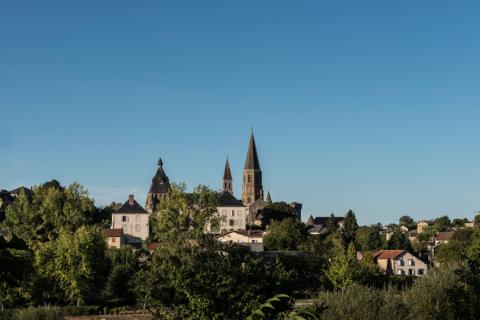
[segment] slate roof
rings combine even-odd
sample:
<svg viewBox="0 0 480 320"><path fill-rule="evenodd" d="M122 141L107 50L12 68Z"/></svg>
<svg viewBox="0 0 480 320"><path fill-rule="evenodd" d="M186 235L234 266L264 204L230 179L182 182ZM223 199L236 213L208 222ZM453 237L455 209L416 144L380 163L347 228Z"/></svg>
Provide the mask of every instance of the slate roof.
<svg viewBox="0 0 480 320"><path fill-rule="evenodd" d="M332 217L329 216L325 216L327 217L315 217L314 220L314 225L320 225L324 226L326 225L328 220ZM334 217L335 223L337 224L344 220L344 217Z"/></svg>
<svg viewBox="0 0 480 320"><path fill-rule="evenodd" d="M158 167L157 171L155 175L152 179L152 183L150 188L149 193L168 193L170 186L169 179L165 173L163 169L163 163L161 159L159 159L158 163Z"/></svg>
<svg viewBox="0 0 480 320"><path fill-rule="evenodd" d="M123 233L123 230L121 229L105 229L104 232L105 236L108 237L121 237Z"/></svg>
<svg viewBox="0 0 480 320"><path fill-rule="evenodd" d="M33 194L32 190L28 188L22 186L10 191L10 195L17 197L20 193L23 190L28 198L32 198L31 197Z"/></svg>
<svg viewBox="0 0 480 320"><path fill-rule="evenodd" d="M248 147L247 156L244 169L246 170L249 169L260 170L260 166L259 162L258 157L255 141L253 133L253 129L250 136L249 146Z"/></svg>
<svg viewBox="0 0 480 320"><path fill-rule="evenodd" d="M407 252L404 250L378 250L373 256L373 258L379 260L394 259L396 258L405 252Z"/></svg>
<svg viewBox="0 0 480 320"><path fill-rule="evenodd" d="M225 167L223 180L232 180L232 178L229 162L228 158L227 158Z"/></svg>
<svg viewBox="0 0 480 320"><path fill-rule="evenodd" d="M143 214L148 214L141 205L139 205L137 201L133 199L133 195L131 195L127 201L116 211L112 214L121 214L126 213L124 214L130 213L130 214L134 213Z"/></svg>
<svg viewBox="0 0 480 320"><path fill-rule="evenodd" d="M218 200L218 205L219 207L236 206L243 206L242 201L237 199L228 191L223 191L219 196L217 202Z"/></svg>

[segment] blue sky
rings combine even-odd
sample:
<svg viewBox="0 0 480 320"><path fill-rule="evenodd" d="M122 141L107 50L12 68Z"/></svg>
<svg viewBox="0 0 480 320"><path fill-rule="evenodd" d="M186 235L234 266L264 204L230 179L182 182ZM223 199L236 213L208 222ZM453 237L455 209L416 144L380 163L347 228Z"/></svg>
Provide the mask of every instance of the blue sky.
<svg viewBox="0 0 480 320"><path fill-rule="evenodd" d="M185 181L190 188L198 184L206 184L219 189L226 155L231 160L235 192L239 194L249 132L253 125L264 176L264 188L271 191L273 200L297 201L304 204L304 215L344 214L349 208L354 210L360 223L395 222L403 213L418 218L430 218L445 214L451 217L472 217L480 207L479 121L480 117L480 3L476 1L88 1L20 1L0 3L0 188L10 189L20 185L30 186L55 178L66 184L76 181L86 185L98 204L125 200L131 191L143 202L159 156L164 159L166 172L173 181Z"/></svg>

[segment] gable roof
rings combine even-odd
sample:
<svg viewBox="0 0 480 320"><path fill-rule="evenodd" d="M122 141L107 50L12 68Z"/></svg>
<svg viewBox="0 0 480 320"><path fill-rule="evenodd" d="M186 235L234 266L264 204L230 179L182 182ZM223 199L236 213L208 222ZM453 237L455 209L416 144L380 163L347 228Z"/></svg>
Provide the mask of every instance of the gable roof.
<svg viewBox="0 0 480 320"><path fill-rule="evenodd" d="M314 225L321 225L325 226L327 222L331 217L329 216L325 216L327 217L315 217L314 220ZM344 217L334 217L335 223L337 224L344 220Z"/></svg>
<svg viewBox="0 0 480 320"><path fill-rule="evenodd" d="M255 141L253 133L253 129L251 132L249 144L247 154L244 170L251 169L256 170L260 170L260 166L259 162L258 157Z"/></svg>
<svg viewBox="0 0 480 320"><path fill-rule="evenodd" d="M136 200L135 201L133 195L130 195L128 200L116 211L112 214L133 214L131 213L138 214L148 214L141 205L140 206Z"/></svg>
<svg viewBox="0 0 480 320"><path fill-rule="evenodd" d="M243 206L242 201L239 200L234 197L229 191L226 190L222 192L218 198L218 205L219 207L230 206L234 206L238 207L239 206Z"/></svg>
<svg viewBox="0 0 480 320"><path fill-rule="evenodd" d="M440 241L450 241L453 236L453 232L438 232L436 236L435 235L435 240Z"/></svg>
<svg viewBox="0 0 480 320"><path fill-rule="evenodd" d="M123 230L121 229L104 229L104 233L106 237L121 237L123 233Z"/></svg>
<svg viewBox="0 0 480 320"><path fill-rule="evenodd" d="M407 251L405 250L378 250L373 256L373 258L379 260L390 259L394 259L396 258L405 252Z"/></svg>

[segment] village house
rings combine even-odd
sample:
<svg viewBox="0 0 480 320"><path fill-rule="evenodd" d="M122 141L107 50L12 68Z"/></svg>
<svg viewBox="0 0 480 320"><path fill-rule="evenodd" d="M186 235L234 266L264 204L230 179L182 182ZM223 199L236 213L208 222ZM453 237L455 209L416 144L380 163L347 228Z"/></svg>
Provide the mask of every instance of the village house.
<svg viewBox="0 0 480 320"><path fill-rule="evenodd" d="M115 248L119 249L120 248L124 245L126 244L126 239L122 229L104 229L104 234L107 240L107 244L109 248Z"/></svg>
<svg viewBox="0 0 480 320"><path fill-rule="evenodd" d="M216 237L215 239L220 242L227 243L234 243L250 247L251 251L263 251L263 237L265 233L263 230L234 230L236 231L231 231L224 234Z"/></svg>
<svg viewBox="0 0 480 320"><path fill-rule="evenodd" d="M452 232L438 232L434 237L434 242L435 246L446 244L452 239L454 233Z"/></svg>
<svg viewBox="0 0 480 320"><path fill-rule="evenodd" d="M424 221L419 221L417 224L417 234L419 234L427 230L430 224L428 221L422 220Z"/></svg>
<svg viewBox="0 0 480 320"><path fill-rule="evenodd" d="M415 256L405 250L380 250L374 254L374 260L378 265L381 270L386 273L398 275L418 276L422 276L426 274L427 270L427 264Z"/></svg>
<svg viewBox="0 0 480 320"><path fill-rule="evenodd" d="M129 199L116 211L112 215L112 224L111 229L122 229L126 239L126 243L131 245L140 246L149 236L149 226L148 228L149 215L147 211L134 199L134 195L129 195Z"/></svg>
<svg viewBox="0 0 480 320"><path fill-rule="evenodd" d="M313 217L311 214L307 220L306 224L309 228L309 234L314 235L319 235L324 233L327 223L332 217L330 216ZM340 229L343 228L344 222L344 217L333 217L335 223L336 227Z"/></svg>

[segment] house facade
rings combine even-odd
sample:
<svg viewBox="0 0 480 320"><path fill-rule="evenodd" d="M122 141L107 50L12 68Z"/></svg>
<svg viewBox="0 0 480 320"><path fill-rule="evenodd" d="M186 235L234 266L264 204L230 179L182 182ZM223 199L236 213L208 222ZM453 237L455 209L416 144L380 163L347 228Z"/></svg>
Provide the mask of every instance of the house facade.
<svg viewBox="0 0 480 320"><path fill-rule="evenodd" d="M104 234L107 240L107 244L109 248L116 248L118 249L122 247L122 246L126 244L126 241L125 236L123 232L123 229L104 229Z"/></svg>
<svg viewBox="0 0 480 320"><path fill-rule="evenodd" d="M129 195L129 199L116 211L112 215L112 229L122 229L125 236L126 244L139 245L149 237L149 228L148 224L149 220L149 215L147 211L134 199L134 195Z"/></svg>
<svg viewBox="0 0 480 320"><path fill-rule="evenodd" d="M217 237L216 238L217 241L225 243L234 243L247 246L253 251L263 251L263 239L265 232L262 230L238 230L234 231L227 232L227 233Z"/></svg>
<svg viewBox="0 0 480 320"><path fill-rule="evenodd" d="M374 254L374 260L382 271L389 274L401 275L416 276L424 276L427 272L427 264L412 254L404 250L380 250Z"/></svg>

